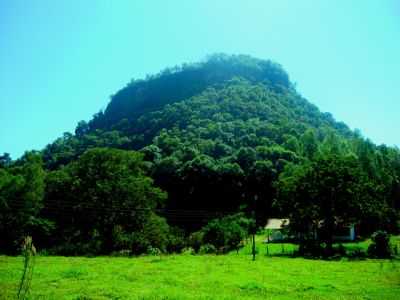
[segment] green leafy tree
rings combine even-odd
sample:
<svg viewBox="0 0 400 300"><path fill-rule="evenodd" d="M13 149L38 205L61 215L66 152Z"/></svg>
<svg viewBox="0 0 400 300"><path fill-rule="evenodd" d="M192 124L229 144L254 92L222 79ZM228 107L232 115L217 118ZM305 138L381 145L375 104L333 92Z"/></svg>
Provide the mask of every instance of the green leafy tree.
<svg viewBox="0 0 400 300"><path fill-rule="evenodd" d="M232 250L238 250L241 246L243 241L249 234L251 221L242 214L237 214L235 215L226 216L220 219L215 219L209 222L202 230L203 235L202 239L204 244L210 244L214 246L218 251L222 252L226 252Z"/></svg>
<svg viewBox="0 0 400 300"><path fill-rule="evenodd" d="M9 153L5 153L2 155L0 155L0 168L4 168L10 166L12 161L12 160Z"/></svg>
<svg viewBox="0 0 400 300"><path fill-rule="evenodd" d="M318 143L316 135L314 130L310 129L309 129L302 135L301 140L302 143L304 156L310 159L314 158L318 151Z"/></svg>
<svg viewBox="0 0 400 300"><path fill-rule="evenodd" d="M95 235L100 244L95 251L108 252L115 250L113 236L113 229L117 226L121 226L122 230L129 233L143 230L154 209L162 204L166 197L166 194L154 186L152 180L144 174L142 154L136 152L111 149L91 149L84 154L76 161L69 165L63 171L56 171L48 182L47 205L60 205L59 209L63 209L63 205L70 212L69 220L63 220L68 224L61 224L66 231L62 238L65 243L75 242L79 244L89 240ZM57 222L57 214L54 218ZM75 249L79 252L83 249Z"/></svg>
<svg viewBox="0 0 400 300"><path fill-rule="evenodd" d="M363 213L373 207L376 201L373 187L370 183L358 164L357 159L353 156L342 156L336 155L326 155L317 157L315 161L298 166L288 168L280 175L278 184L280 204L285 207L285 211L289 212L291 220L291 226L293 230L306 236L312 236L320 225L321 229L319 238L326 242L328 253L332 253L333 236L335 225L338 221L343 222L354 222L359 221L363 217Z"/></svg>
<svg viewBox="0 0 400 300"><path fill-rule="evenodd" d="M0 233L2 237L0 248L6 251L16 251L19 244L25 236L31 236L37 240L39 245L43 236L49 234L52 229L52 223L40 217L40 213L43 207L45 172L42 167L43 163L40 154L33 152L26 152L21 159L16 162L14 166L4 169L0 169Z"/></svg>

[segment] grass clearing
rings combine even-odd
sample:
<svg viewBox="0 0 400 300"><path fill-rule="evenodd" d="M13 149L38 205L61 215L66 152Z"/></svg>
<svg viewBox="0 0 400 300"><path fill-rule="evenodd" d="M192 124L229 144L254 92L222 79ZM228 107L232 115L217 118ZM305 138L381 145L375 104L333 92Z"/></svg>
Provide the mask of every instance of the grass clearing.
<svg viewBox="0 0 400 300"><path fill-rule="evenodd" d="M400 260L351 260L344 259L336 261L310 260L302 258L276 257L266 255L266 245L261 243L263 237L257 237L259 254L255 262L251 262L251 247L248 245L237 253L233 252L227 255L191 255L145 256L132 258L110 257L98 257L97 258L37 256L34 271L30 299L69 299L73 300L104 299L399 299L400 291ZM14 299L22 270L22 257L0 256L0 299ZM279 254L282 248L281 244L268 244L270 254ZM368 247L368 241L356 244L347 244L346 247ZM285 244L288 253L294 249L295 245ZM400 241L397 237L394 242Z"/></svg>
<svg viewBox="0 0 400 300"><path fill-rule="evenodd" d="M396 260L332 261L308 260L301 258L272 257L258 256L256 261L252 262L250 256L231 254L218 256L212 255L197 256L189 255L174 255L162 257L113 258L109 257L84 258L80 257L37 257L32 286L31 299L239 299L397 299L400 294L400 262ZM21 273L22 257L1 257L0 258L0 299L11 299L15 294Z"/></svg>

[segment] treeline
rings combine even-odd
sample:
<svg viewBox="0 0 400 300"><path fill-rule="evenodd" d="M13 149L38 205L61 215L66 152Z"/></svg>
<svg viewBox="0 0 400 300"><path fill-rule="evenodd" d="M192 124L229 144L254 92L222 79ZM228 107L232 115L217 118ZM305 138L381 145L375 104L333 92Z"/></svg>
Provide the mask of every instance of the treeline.
<svg viewBox="0 0 400 300"><path fill-rule="evenodd" d="M1 161L0 180L0 224L3 235L1 249L12 249L23 234L32 233L43 247L70 254L86 252L107 253L124 249L139 253L151 247L173 252L204 234L190 235L195 232L203 232L212 219L219 219L222 228L239 228L225 224L224 216L239 213L246 219L254 219L255 226L263 226L268 217L290 217L292 230L305 238L318 225L326 232L321 241L330 244L333 226L339 222L360 224L361 234L367 236L379 228L394 232L398 229L400 201L400 151L396 148L376 145L332 118L330 114L321 112L296 92L287 75L279 65L245 56L217 55L202 63L169 70L140 81L134 81L115 95L104 113L97 113L90 122L80 121L74 134L66 133L39 153L29 153L15 162L4 156ZM230 248L209 240L202 242L224 249ZM241 223L239 232L248 232L249 228Z"/></svg>
<svg viewBox="0 0 400 300"><path fill-rule="evenodd" d="M242 214L227 217L211 220L213 215L203 215L199 212L189 211L173 211L164 209L167 194L154 186L152 179L144 174L145 164L142 153L113 149L90 149L78 159L67 166L55 171L48 172L43 169L43 162L39 153L26 153L19 161L3 163L0 169L0 252L12 254L17 252L25 236L32 236L38 248L53 254L73 255L92 254L137 254L157 252L181 252L184 248L191 247L194 251L223 252L239 248L243 239L247 237L254 223ZM170 226L164 215L192 220L198 218L211 221L200 230L191 234L181 228Z"/></svg>

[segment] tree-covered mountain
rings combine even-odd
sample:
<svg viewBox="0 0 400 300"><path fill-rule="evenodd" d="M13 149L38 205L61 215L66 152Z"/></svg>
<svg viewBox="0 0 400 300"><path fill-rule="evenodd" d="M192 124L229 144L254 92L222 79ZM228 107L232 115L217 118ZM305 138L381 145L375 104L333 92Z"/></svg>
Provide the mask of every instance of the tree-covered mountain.
<svg viewBox="0 0 400 300"><path fill-rule="evenodd" d="M116 123L124 118L133 119L145 112L160 108L166 104L187 99L202 92L208 87L219 84L231 79L236 76L244 78L253 83L263 82L276 89L283 88L289 88L291 84L287 75L279 65L270 61L258 60L248 56L229 56L221 54L212 56L204 62L195 64L185 64L181 67L168 68L154 76L150 76L145 80L132 80L129 85L115 94L103 114L98 115L91 122L91 128L101 128L113 126Z"/></svg>
<svg viewBox="0 0 400 300"><path fill-rule="evenodd" d="M300 190L308 197L304 189L298 189L300 184L306 184L306 174L337 174L314 171L318 166L339 166L329 161L349 162L349 170L337 172L351 181L351 174L364 179L349 186L358 188L357 196L362 209L354 210L368 232L383 227L393 229L399 209L400 151L396 148L375 145L347 127L344 123L335 121L331 114L322 112L297 92L288 75L279 64L242 55L232 56L220 54L210 57L203 62L165 70L144 80L134 80L114 95L104 112L96 113L90 122L80 121L74 134L67 133L46 147L41 153L47 174L43 199L44 209L43 218L53 221L66 236L84 232L83 240L90 239L90 235L103 234L109 240L116 229L123 237L141 226L136 222L135 228L117 223L119 229L111 228L104 230L104 222L86 227L79 221L68 223L54 211L69 205L79 206L80 200L87 211L104 203L120 206L130 203L133 191L126 192L123 182L111 184L114 172L121 174L115 177L124 182L128 176L120 161L129 160L123 152L109 153L87 151L93 148L114 148L138 152L135 162L142 171L134 171L142 182L147 182L144 174L152 179L143 189L133 186L141 196L137 199L151 199L146 207L165 210L159 212L171 224L192 232L204 225L210 212L224 214L240 212L255 216L260 226L267 216L289 215L299 218L309 215L295 215L291 209L297 204L303 211L308 203L296 198ZM118 169L95 169L95 160L88 166L87 159L96 155L100 159L118 160ZM161 203L158 196L150 197L143 190L151 191L153 183L169 195ZM96 181L92 181L84 172L104 173L101 179L104 184L96 190ZM23 162L8 162L3 164L4 173L17 174L16 167ZM325 190L321 187L321 194L312 194L318 204ZM109 224L116 219L129 223L127 219L111 216ZM117 191L122 195L120 201L111 196ZM314 217L322 218L323 214L318 215L316 210ZM349 172L355 165L358 171ZM0 195L3 188L0 180ZM84 216L86 210L78 212Z"/></svg>
<svg viewBox="0 0 400 300"><path fill-rule="evenodd" d="M153 143L153 139L160 134L162 130L172 130L176 128L190 130L194 127L208 131L210 122L218 126L224 126L219 130L230 132L236 146L248 146L245 141L240 142L235 138L239 135L252 135L248 138L268 138L271 142L282 145L285 135L293 135L297 137L309 128L317 130L321 141L325 132L331 129L344 137L349 137L354 135L344 123L336 122L329 113L322 114L317 108L299 95L290 82L287 74L279 64L246 56L229 56L221 54L212 56L204 62L165 70L154 76L150 76L145 80L136 80L115 94L104 112L96 113L90 122L80 121L74 135L67 133L44 150L44 158L50 168L55 168L72 160L91 147L106 146L138 150ZM212 137L203 132L201 139L219 140L228 138L217 137L215 132ZM262 127L256 133L254 127Z"/></svg>

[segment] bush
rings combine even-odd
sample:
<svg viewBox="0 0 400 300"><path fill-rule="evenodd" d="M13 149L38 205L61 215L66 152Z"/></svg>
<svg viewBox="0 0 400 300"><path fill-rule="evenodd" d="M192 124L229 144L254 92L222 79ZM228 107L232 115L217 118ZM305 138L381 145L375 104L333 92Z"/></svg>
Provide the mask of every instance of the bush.
<svg viewBox="0 0 400 300"><path fill-rule="evenodd" d="M339 244L338 248L336 249L334 249L337 255L341 256L345 256L346 254L346 250L344 246L342 245L344 244Z"/></svg>
<svg viewBox="0 0 400 300"><path fill-rule="evenodd" d="M308 239L304 240L300 243L298 252L301 256L314 258L323 256L324 252L324 248L320 243L319 241L312 239Z"/></svg>
<svg viewBox="0 0 400 300"><path fill-rule="evenodd" d="M182 255L194 255L196 253L194 249L191 247L185 247L187 248L183 248L181 252Z"/></svg>
<svg viewBox="0 0 400 300"><path fill-rule="evenodd" d="M131 249L132 247L132 235L124 230L122 226L118 225L116 225L115 227L114 225L112 232L112 236L114 252L118 252L121 250Z"/></svg>
<svg viewBox="0 0 400 300"><path fill-rule="evenodd" d="M150 252L147 250L156 248L162 252L172 252L179 253L186 245L185 237L184 233L181 229L169 226L164 218L160 217L153 213L151 213L144 224L142 226L141 230L131 232L127 232L120 226L114 226L112 235L113 239L114 254L122 250L131 249L131 253L136 255Z"/></svg>
<svg viewBox="0 0 400 300"><path fill-rule="evenodd" d="M179 253L186 247L186 243L184 231L176 227L171 227L170 232L168 237L167 250L168 253Z"/></svg>
<svg viewBox="0 0 400 300"><path fill-rule="evenodd" d="M316 239L309 238L301 241L299 245L299 249L297 253L298 254L305 257L312 258L336 259L338 259L347 255L346 249L341 242L338 246L331 249L328 248L327 244ZM358 254L363 255L358 253Z"/></svg>
<svg viewBox="0 0 400 300"><path fill-rule="evenodd" d="M217 250L214 245L210 244L205 244L201 246L199 250L199 254L214 254L218 251Z"/></svg>
<svg viewBox="0 0 400 300"><path fill-rule="evenodd" d="M131 256L132 252L131 250L127 249L123 250L121 250L112 252L110 255L110 256L117 257L127 257Z"/></svg>
<svg viewBox="0 0 400 300"><path fill-rule="evenodd" d="M388 232L382 231L377 231L372 235L371 240L372 238L372 243L368 248L368 254L370 257L383 258L390 258L392 254L392 251L390 243L390 235L386 233Z"/></svg>
<svg viewBox="0 0 400 300"><path fill-rule="evenodd" d="M364 250L360 247L356 247L351 251L349 251L348 257L352 259L365 259L367 256Z"/></svg>
<svg viewBox="0 0 400 300"><path fill-rule="evenodd" d="M203 243L213 245L220 252L224 253L233 250L237 250L243 245L242 242L246 237L249 233L249 226L250 222L241 214L237 214L235 215L227 216L223 218L210 221L201 231L203 232Z"/></svg>
<svg viewBox="0 0 400 300"><path fill-rule="evenodd" d="M162 252L166 252L167 248L170 229L165 219L156 215L152 213L149 217L146 222L143 226L142 230L131 233L132 251L133 254L140 254L147 253L149 247L158 248Z"/></svg>
<svg viewBox="0 0 400 300"><path fill-rule="evenodd" d="M149 246L146 252L147 255L155 256L159 256L163 253L162 252L159 248L154 248L156 247Z"/></svg>
<svg viewBox="0 0 400 300"><path fill-rule="evenodd" d="M54 247L48 249L48 254L52 255L75 256L79 255L92 256L98 255L102 253L103 243L98 234L98 233L95 229L91 234L89 241L85 241L81 238L77 238L65 241Z"/></svg>
<svg viewBox="0 0 400 300"><path fill-rule="evenodd" d="M191 248L197 253L199 252L201 245L202 247L204 234L202 231L196 231L198 232L193 232L189 237L188 243Z"/></svg>

